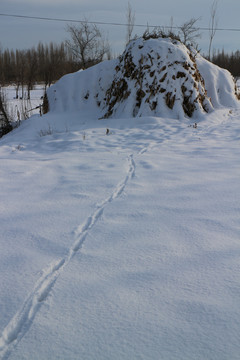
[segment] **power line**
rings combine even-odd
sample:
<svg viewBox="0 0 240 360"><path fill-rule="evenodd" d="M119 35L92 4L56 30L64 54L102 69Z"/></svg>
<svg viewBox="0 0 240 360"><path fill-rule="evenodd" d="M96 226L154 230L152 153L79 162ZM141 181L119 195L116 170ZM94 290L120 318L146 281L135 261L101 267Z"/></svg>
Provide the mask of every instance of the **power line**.
<svg viewBox="0 0 240 360"><path fill-rule="evenodd" d="M30 16L24 15L10 14L0 13L0 16L9 17L28 19L38 20L49 21L65 22L74 23L86 23L98 25L120 26L124 26L125 27L129 25L130 24L124 23L108 22L92 21L84 20L68 19L58 18L46 17ZM215 28L216 31L225 31L240 32L240 28ZM135 27L141 27L156 28L160 26L158 25L135 24L134 24ZM197 27L196 30L208 31L213 29L207 27ZM175 29L179 29L182 27L178 26L164 26L164 28Z"/></svg>

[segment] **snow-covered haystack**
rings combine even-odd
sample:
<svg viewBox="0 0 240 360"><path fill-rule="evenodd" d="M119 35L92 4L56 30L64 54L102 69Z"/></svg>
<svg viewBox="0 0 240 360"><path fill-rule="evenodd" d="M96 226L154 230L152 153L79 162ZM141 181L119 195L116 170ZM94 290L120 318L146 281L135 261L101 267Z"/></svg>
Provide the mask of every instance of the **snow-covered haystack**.
<svg viewBox="0 0 240 360"><path fill-rule="evenodd" d="M195 52L190 50L178 40L167 38L149 38L136 39L130 42L121 56L115 60L106 61L89 69L65 76L48 90L48 96L51 111L92 111L98 118L149 116L161 116L178 118L197 116L222 106L231 107L237 105L237 95L234 81L230 73L210 63Z"/></svg>
<svg viewBox="0 0 240 360"><path fill-rule="evenodd" d="M119 116L124 113L129 116L139 116L148 115L181 117L185 115L191 117L194 112L208 112L212 109L212 105L205 88L203 79L198 70L195 59L190 51L179 41L166 38L146 39L141 38L130 43L120 58L116 67L114 77L111 86L106 93L106 104L107 110L104 116L107 117L114 115Z"/></svg>

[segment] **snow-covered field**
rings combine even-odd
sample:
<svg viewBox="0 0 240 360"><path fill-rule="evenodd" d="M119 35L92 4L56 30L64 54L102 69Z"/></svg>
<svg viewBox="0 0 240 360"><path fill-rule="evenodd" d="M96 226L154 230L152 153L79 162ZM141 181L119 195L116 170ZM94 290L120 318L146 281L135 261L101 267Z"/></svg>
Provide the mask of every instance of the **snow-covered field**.
<svg viewBox="0 0 240 360"><path fill-rule="evenodd" d="M146 117L99 120L89 113L76 111L73 106L64 112L56 111L40 117L37 113L0 140L0 231L0 359L19 360L27 359L96 360L238 360L240 356L240 171L240 108L221 107L192 121L186 118Z"/></svg>
<svg viewBox="0 0 240 360"><path fill-rule="evenodd" d="M14 85L6 86L2 88L3 93L6 99L8 113L13 121L18 121L20 116L20 120L24 119L25 117L29 117L35 114L39 113L39 108L35 109L43 102L42 98L44 94L44 86L40 84L36 84L30 92L30 100L27 99L27 90L28 89L24 88L23 97L22 99L22 89L19 90L19 97L20 98L16 99L16 90Z"/></svg>
<svg viewBox="0 0 240 360"><path fill-rule="evenodd" d="M189 126L189 120L183 121L158 118L144 118L121 120L95 120L78 118L78 114L34 116L0 141L1 176L0 197L1 225L0 258L1 359L215 359L239 359L240 351L239 273L240 267L240 166L240 110L223 109L209 115L199 123L197 129ZM50 128L53 133L41 137L41 132ZM104 135L108 126L111 135ZM62 129L70 121L69 128Z"/></svg>

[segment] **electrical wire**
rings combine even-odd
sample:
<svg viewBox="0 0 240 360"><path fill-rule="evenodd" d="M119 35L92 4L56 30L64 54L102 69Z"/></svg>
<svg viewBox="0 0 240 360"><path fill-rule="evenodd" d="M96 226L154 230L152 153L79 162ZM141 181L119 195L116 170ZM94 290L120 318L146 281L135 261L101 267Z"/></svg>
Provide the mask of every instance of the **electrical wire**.
<svg viewBox="0 0 240 360"><path fill-rule="evenodd" d="M122 26L126 27L130 24L124 23L109 22L91 21L86 20L66 19L60 18L44 17L32 16L22 15L12 14L0 13L0 16L7 17L19 18L36 20L51 21L65 22L74 23L86 23L98 25L118 26ZM240 28L216 28L213 30L218 31L226 31L239 32ZM138 24L134 24L134 27L155 28L159 27L159 25ZM196 30L208 31L213 29L212 28L206 27L197 27ZM175 29L179 29L182 27L178 26L164 26L164 28Z"/></svg>

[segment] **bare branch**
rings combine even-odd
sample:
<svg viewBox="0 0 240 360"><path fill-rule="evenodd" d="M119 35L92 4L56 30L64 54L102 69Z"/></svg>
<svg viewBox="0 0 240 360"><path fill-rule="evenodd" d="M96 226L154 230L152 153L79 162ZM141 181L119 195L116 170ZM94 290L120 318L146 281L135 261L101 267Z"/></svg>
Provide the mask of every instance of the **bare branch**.
<svg viewBox="0 0 240 360"><path fill-rule="evenodd" d="M192 45L197 46L196 39L201 37L201 35L199 32L199 28L195 26L197 22L200 18L194 19L196 18L191 18L191 19L180 26L180 32L179 36L180 36L182 42L186 45Z"/></svg>
<svg viewBox="0 0 240 360"><path fill-rule="evenodd" d="M128 5L126 13L127 25L127 31L126 42L128 45L128 43L131 39L135 21L135 14L132 9L130 2L128 2Z"/></svg>
<svg viewBox="0 0 240 360"><path fill-rule="evenodd" d="M217 14L217 12L218 0L214 0L211 7L211 14L209 26L210 30L209 31L209 38L210 36L209 44L209 48L208 55L209 61L211 58L211 51L213 39L215 35L218 23Z"/></svg>
<svg viewBox="0 0 240 360"><path fill-rule="evenodd" d="M66 41L66 45L74 57L80 64L84 69L99 62L103 60L104 56L109 53L109 46L106 40L104 39L102 34L96 25L90 24L86 21L77 26L73 25L68 25L67 31L70 35L71 39Z"/></svg>

